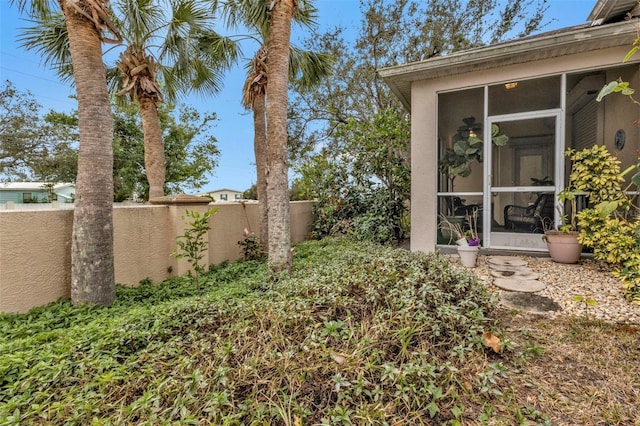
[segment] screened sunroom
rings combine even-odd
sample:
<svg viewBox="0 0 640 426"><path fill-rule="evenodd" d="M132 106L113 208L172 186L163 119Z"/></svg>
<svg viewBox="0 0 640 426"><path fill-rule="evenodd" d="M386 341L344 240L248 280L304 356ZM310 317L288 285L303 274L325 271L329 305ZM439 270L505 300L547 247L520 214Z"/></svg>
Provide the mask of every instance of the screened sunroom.
<svg viewBox="0 0 640 426"><path fill-rule="evenodd" d="M640 146L638 128L635 123L640 116L640 110L625 96L610 96L597 103L596 96L605 83L620 78L640 88L639 66L635 59L622 63L636 36L638 20L610 22L599 17L595 8L590 19L603 25L586 25L416 63L379 70L383 77L412 114L412 155L411 250L431 251L454 243L438 223L443 220L458 221L464 228L474 224L478 228L484 248L511 250L543 251L547 249L541 237L544 229L559 221L557 194L566 186L570 165L563 155L568 148L579 149L602 143L623 162L623 167L635 163Z"/></svg>

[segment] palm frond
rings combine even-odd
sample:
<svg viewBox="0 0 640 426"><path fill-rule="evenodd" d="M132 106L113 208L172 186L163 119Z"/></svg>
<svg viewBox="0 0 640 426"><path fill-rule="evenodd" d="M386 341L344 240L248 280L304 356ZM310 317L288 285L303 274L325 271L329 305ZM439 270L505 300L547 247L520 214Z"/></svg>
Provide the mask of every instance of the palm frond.
<svg viewBox="0 0 640 426"><path fill-rule="evenodd" d="M236 28L241 26L245 26L254 30L260 34L264 39L268 31L269 23L268 4L266 1L244 0L228 0L224 2L222 10L224 18L226 18L225 23L227 27Z"/></svg>
<svg viewBox="0 0 640 426"><path fill-rule="evenodd" d="M8 0L11 5L16 5L20 13L25 13L32 18L44 18L58 10L59 12L59 3L55 0Z"/></svg>
<svg viewBox="0 0 640 426"><path fill-rule="evenodd" d="M324 53L319 53L301 49L292 44L290 52L289 73L289 79L297 86L301 88L307 89L319 83L324 78L331 75L335 61L331 55Z"/></svg>
<svg viewBox="0 0 640 426"><path fill-rule="evenodd" d="M33 25L21 29L21 34L18 38L20 46L30 51L36 52L42 59L45 65L54 70L63 81L68 82L73 82L73 73L71 65L71 56L69 48L69 42L65 20L61 12L45 15L35 16L28 21Z"/></svg>
<svg viewBox="0 0 640 426"><path fill-rule="evenodd" d="M112 0L113 5L118 12L118 17L117 26L127 43L142 45L147 43L149 38L154 35L165 24L164 19L164 9L153 0Z"/></svg>

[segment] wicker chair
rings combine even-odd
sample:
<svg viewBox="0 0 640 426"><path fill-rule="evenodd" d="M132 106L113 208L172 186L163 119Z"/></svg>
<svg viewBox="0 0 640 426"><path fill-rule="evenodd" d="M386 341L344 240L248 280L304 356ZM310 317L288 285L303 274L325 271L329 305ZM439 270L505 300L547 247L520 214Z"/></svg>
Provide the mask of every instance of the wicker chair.
<svg viewBox="0 0 640 426"><path fill-rule="evenodd" d="M510 231L532 233L544 233L543 223L548 223L553 222L554 210L554 201L555 197L553 193L540 193L533 204L527 207L514 205L507 205L504 209L504 216L505 230Z"/></svg>

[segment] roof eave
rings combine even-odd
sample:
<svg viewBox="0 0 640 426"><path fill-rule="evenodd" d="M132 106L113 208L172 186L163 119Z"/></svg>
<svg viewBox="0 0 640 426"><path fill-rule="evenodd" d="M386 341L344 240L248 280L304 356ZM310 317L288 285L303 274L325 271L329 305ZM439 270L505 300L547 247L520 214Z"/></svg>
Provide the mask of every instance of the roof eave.
<svg viewBox="0 0 640 426"><path fill-rule="evenodd" d="M594 27L582 26L564 31L548 33L504 43L459 52L449 55L416 62L379 69L378 73L410 112L410 89L412 81L433 79L470 72L562 56L629 44L635 39L637 33L636 20Z"/></svg>

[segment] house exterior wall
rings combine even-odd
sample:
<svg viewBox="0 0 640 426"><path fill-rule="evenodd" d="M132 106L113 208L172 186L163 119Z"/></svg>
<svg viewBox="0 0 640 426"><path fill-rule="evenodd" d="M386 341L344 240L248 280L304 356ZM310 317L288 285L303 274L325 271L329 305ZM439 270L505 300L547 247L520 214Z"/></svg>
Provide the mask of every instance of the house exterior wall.
<svg viewBox="0 0 640 426"><path fill-rule="evenodd" d="M15 191L11 190L0 190L0 203L12 202L17 203L21 203L22 201L22 192Z"/></svg>
<svg viewBox="0 0 640 426"><path fill-rule="evenodd" d="M49 202L49 192L41 187L45 183L35 183L29 182L24 184L24 187L19 187L23 184L17 183L10 183L6 185L13 185L9 188L5 187L0 189L0 203L5 203L9 201L16 203L25 203L24 194L31 194L31 201L26 202ZM59 202L69 202L75 192L75 185L71 184L64 184L53 189L54 194L59 194L64 196L59 197Z"/></svg>
<svg viewBox="0 0 640 426"><path fill-rule="evenodd" d="M612 154L616 154L621 161L621 170L637 163L638 157L634 151L640 149L640 133L639 128L634 122L640 118L640 109L628 98L615 93L604 98L604 143ZM612 69L607 72L606 81L613 81L621 77L623 81L629 81L631 86L638 92L640 90L639 65L632 67L625 67L621 69ZM615 134L618 129L624 130L626 135L626 142L622 151L618 151L615 147Z"/></svg>
<svg viewBox="0 0 640 426"><path fill-rule="evenodd" d="M512 65L436 79L414 81L411 87L411 100L412 122L411 126L412 178L411 203L411 251L432 251L436 248L438 168L438 157L437 146L438 130L437 121L438 93L512 81L571 72L587 71L593 69L619 66L631 46L623 46L615 48L607 49ZM605 103L605 121L610 121L605 127L605 142L611 147L614 132L613 128L625 128L627 132L627 144L620 156L628 159L639 146L638 139L638 130L632 123L637 117L638 110L623 103L629 99L612 96ZM637 72L632 77L638 82Z"/></svg>
<svg viewBox="0 0 640 426"><path fill-rule="evenodd" d="M222 190L212 191L205 194L212 197L214 201L219 202L224 202L228 201L229 202L241 200L244 192L227 189L220 189ZM222 198L226 195L226 200Z"/></svg>
<svg viewBox="0 0 640 426"><path fill-rule="evenodd" d="M58 201L63 202L71 202L75 194L75 186L66 186L58 189L54 189L54 193L58 194L63 196L59 197L58 196Z"/></svg>
<svg viewBox="0 0 640 426"><path fill-rule="evenodd" d="M258 203L231 203L216 205L158 205L114 208L114 245L115 279L117 283L135 287L141 280L148 278L155 282L186 273L190 267L186 259L177 259L169 254L177 249L176 236L183 234L186 226L182 218L187 210L205 211L210 208L217 208L219 212L210 219L211 229L208 235L209 249L204 259L210 264L217 264L226 260L233 261L242 257L238 241L242 240L244 228L259 234ZM37 211L19 210L0 211L0 312L25 312L34 307L70 297L71 265L70 244L74 211L46 209ZM313 220L311 209L313 202L291 202L291 239L293 243L303 241L310 232Z"/></svg>

